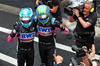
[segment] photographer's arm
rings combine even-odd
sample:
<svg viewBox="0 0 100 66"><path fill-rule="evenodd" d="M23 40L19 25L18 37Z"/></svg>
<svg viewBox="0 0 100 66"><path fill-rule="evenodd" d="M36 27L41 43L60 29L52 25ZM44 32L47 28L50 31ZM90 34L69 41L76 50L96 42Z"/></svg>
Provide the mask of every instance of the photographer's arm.
<svg viewBox="0 0 100 66"><path fill-rule="evenodd" d="M39 3L38 2L42 0L36 0L36 4L38 7Z"/></svg>
<svg viewBox="0 0 100 66"><path fill-rule="evenodd" d="M52 13L56 13L58 8L58 4L57 6L53 5L53 8L50 8L50 10Z"/></svg>
<svg viewBox="0 0 100 66"><path fill-rule="evenodd" d="M81 24L84 28L86 28L92 25L91 24L90 22L86 22L81 18L83 17L78 17L78 19Z"/></svg>
<svg viewBox="0 0 100 66"><path fill-rule="evenodd" d="M82 18L81 16L80 18L79 10L77 9L73 9L73 11L78 18L79 21L84 28L86 28L92 25L91 24L90 22L85 22Z"/></svg>

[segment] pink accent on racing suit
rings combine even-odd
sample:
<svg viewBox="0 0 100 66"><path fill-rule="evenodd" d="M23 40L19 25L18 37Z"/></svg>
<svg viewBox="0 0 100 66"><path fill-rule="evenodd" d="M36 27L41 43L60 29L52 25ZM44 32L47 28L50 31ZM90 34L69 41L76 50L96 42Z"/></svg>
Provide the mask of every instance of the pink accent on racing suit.
<svg viewBox="0 0 100 66"><path fill-rule="evenodd" d="M65 34L69 34L69 32L68 28L65 27L65 30L61 32L64 32ZM57 27L54 27L57 29L61 31L61 29Z"/></svg>
<svg viewBox="0 0 100 66"><path fill-rule="evenodd" d="M14 38L13 36L13 38L9 35L7 39L9 43L10 42L13 41L18 34L16 34Z"/></svg>

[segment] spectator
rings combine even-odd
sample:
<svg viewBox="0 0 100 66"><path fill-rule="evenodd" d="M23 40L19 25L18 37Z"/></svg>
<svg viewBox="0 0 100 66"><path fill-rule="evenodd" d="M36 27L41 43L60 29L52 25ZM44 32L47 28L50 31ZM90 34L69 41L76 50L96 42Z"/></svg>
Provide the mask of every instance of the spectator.
<svg viewBox="0 0 100 66"><path fill-rule="evenodd" d="M75 14L74 16L72 13L72 11L69 17L69 21L72 22L74 22L76 19L77 23L76 28L75 28L73 33L75 38L75 43L77 46L83 48L81 47L85 46L88 48L86 49L91 49L92 44L94 44L94 40L95 30L94 31L95 27L93 26L95 26L97 19L97 14L94 12L92 12L94 11L90 9L94 8L93 5L93 3L88 1L84 3L84 5L83 12L81 13L79 13L79 10L74 8L73 11ZM89 62L87 58L86 57L82 57L83 61L86 65L87 66L89 66ZM88 62L85 62L86 61Z"/></svg>

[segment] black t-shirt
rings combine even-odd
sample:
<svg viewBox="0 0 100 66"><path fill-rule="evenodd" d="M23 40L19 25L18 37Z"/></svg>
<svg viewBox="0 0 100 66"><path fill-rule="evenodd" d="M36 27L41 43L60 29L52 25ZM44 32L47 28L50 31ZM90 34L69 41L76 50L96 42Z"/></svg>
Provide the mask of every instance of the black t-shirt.
<svg viewBox="0 0 100 66"><path fill-rule="evenodd" d="M84 19L84 15L82 14L80 14L80 15L85 22L87 22L91 23L91 26L87 27L88 28L83 28L83 27L79 21L75 15L74 18L77 22L77 24L75 30L78 34L78 35L85 36L90 36L91 34L91 33L95 32L95 27L94 27L96 23L97 19L97 15L94 11L93 13L89 13L91 14L85 18Z"/></svg>
<svg viewBox="0 0 100 66"><path fill-rule="evenodd" d="M50 14L58 20L61 19L62 20L61 12L60 11L60 7L59 0L42 0L42 2L47 5L48 5L48 1L50 1L53 7L54 6L58 6L57 12L55 13L50 12L52 13Z"/></svg>
<svg viewBox="0 0 100 66"><path fill-rule="evenodd" d="M57 12L55 13L50 13L54 16L52 17L59 18L60 17L61 19L61 14L60 7L59 0L52 0L52 6L58 6Z"/></svg>

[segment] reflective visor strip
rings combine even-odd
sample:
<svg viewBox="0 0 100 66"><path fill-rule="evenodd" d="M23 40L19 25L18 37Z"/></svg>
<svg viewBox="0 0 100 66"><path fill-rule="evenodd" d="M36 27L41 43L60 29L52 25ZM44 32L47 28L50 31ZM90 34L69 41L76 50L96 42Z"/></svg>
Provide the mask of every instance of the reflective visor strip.
<svg viewBox="0 0 100 66"><path fill-rule="evenodd" d="M30 20L30 18L28 17L22 17L21 20L24 21Z"/></svg>
<svg viewBox="0 0 100 66"><path fill-rule="evenodd" d="M46 18L48 16L46 15L41 15L41 18Z"/></svg>
<svg viewBox="0 0 100 66"><path fill-rule="evenodd" d="M42 14L37 16L39 17L37 18L43 19L48 17L48 14Z"/></svg>
<svg viewBox="0 0 100 66"><path fill-rule="evenodd" d="M30 17L23 17L19 19L21 20L21 22L25 23L23 22L29 20L28 24L30 22L32 18Z"/></svg>

